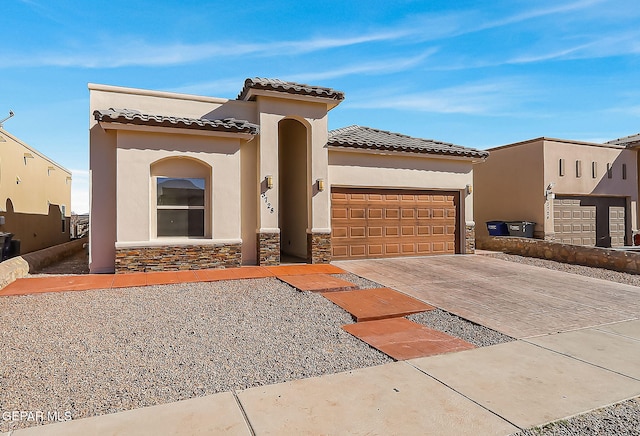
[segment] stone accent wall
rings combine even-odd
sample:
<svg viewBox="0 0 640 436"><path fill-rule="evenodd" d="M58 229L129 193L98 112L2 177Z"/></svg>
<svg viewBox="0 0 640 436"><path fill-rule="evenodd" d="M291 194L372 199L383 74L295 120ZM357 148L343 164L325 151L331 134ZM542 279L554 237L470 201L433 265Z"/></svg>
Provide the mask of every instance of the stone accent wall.
<svg viewBox="0 0 640 436"><path fill-rule="evenodd" d="M280 264L280 233L258 233L257 237L258 257L258 265L265 266L276 265Z"/></svg>
<svg viewBox="0 0 640 436"><path fill-rule="evenodd" d="M326 264L331 262L331 233L307 233L307 262L313 264Z"/></svg>
<svg viewBox="0 0 640 436"><path fill-rule="evenodd" d="M474 254L475 252L476 241L475 232L475 225L465 224L465 254Z"/></svg>
<svg viewBox="0 0 640 436"><path fill-rule="evenodd" d="M635 274L640 274L640 252L633 252L596 247L589 247L558 243L528 238L510 237L488 237L477 239L477 249L500 251L507 253L552 260L567 263L607 269Z"/></svg>
<svg viewBox="0 0 640 436"><path fill-rule="evenodd" d="M121 248L116 249L115 269L117 273L193 270L217 268L239 267L242 263L241 250L241 243L234 244L206 245L167 246L151 247Z"/></svg>

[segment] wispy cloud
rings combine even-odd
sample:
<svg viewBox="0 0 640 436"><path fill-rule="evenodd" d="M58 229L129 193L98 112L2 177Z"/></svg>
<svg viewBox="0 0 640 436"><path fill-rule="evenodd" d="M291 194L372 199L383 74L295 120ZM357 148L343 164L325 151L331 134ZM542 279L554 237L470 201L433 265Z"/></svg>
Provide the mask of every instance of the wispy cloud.
<svg viewBox="0 0 640 436"><path fill-rule="evenodd" d="M13 57L5 55L2 66L44 66L98 68L111 68L131 66L166 66L184 64L221 57L258 56L276 56L286 53L290 55L304 54L318 51L375 42L396 40L408 34L404 29L371 33L359 36L346 36L342 38L315 38L295 41L277 41L265 43L242 43L221 41L213 43L191 44L181 43L151 44L142 39L131 38L109 39L99 45L82 50L72 46L65 51L27 54L22 53Z"/></svg>
<svg viewBox="0 0 640 436"><path fill-rule="evenodd" d="M404 71L415 67L420 64L426 59L437 52L437 48L432 48L416 56L404 58L394 58L371 62L353 64L324 71L311 72L301 73L285 76L288 80L295 81L309 81L330 79L340 77L355 75L370 74L368 75L386 74Z"/></svg>
<svg viewBox="0 0 640 436"><path fill-rule="evenodd" d="M393 95L377 95L373 92L369 98L354 98L354 101L345 103L345 107L354 108L379 109L389 109L450 114L454 113L472 115L506 115L529 93L527 86L514 80L507 80L490 83L472 83L463 85L432 90L416 93L408 93Z"/></svg>
<svg viewBox="0 0 640 436"><path fill-rule="evenodd" d="M485 22L470 30L475 31L490 29L523 22L534 19L552 15L574 12L578 10L582 10L603 2L605 0L582 0L571 3L545 8L532 9L524 12L505 17L501 19Z"/></svg>

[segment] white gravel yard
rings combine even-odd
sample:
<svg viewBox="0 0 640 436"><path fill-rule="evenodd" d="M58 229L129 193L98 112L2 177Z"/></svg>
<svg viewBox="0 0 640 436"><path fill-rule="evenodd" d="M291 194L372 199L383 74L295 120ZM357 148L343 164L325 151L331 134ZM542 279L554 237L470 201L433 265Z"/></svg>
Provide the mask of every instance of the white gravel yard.
<svg viewBox="0 0 640 436"><path fill-rule="evenodd" d="M225 391L281 382L387 363L393 360L342 330L341 326L352 322L351 316L320 295L300 292L274 278L260 279L44 294L15 297L0 297L0 332L2 336L0 384L0 411L45 411L70 411L74 419L165 403ZM16 423L0 422L0 432L16 428ZM22 427L35 424L22 421Z"/></svg>

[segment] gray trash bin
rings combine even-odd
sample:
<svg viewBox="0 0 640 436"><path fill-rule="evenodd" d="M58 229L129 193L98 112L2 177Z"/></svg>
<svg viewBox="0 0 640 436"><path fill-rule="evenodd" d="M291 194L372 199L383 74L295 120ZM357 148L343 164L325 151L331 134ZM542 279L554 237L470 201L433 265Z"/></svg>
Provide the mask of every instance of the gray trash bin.
<svg viewBox="0 0 640 436"><path fill-rule="evenodd" d="M533 238L534 233L535 223L526 221L510 221L512 222L507 222L507 226L510 236Z"/></svg>

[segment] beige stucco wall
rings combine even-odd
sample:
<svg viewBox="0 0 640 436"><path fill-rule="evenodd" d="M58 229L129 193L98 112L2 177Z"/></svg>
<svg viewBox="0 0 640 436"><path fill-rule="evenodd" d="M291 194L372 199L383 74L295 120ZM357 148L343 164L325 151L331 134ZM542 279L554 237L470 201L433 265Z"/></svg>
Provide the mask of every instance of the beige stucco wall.
<svg viewBox="0 0 640 436"><path fill-rule="evenodd" d="M382 154L358 151L346 151L335 149L330 149L328 159L329 165L328 178L330 186L345 187L403 188L428 189L460 192L460 228L464 233L464 225L473 223L474 193L467 194L466 186L473 184L473 173L482 163L474 165L471 159L457 159L419 155ZM329 188L324 192L330 192Z"/></svg>
<svg viewBox="0 0 640 436"><path fill-rule="evenodd" d="M632 230L636 231L638 227L637 220L638 176L636 151L627 149L623 147L556 140L544 140L544 186L554 183L552 190L556 195L589 195L627 197L631 219ZM559 159L564 159L565 165L565 176L559 176ZM576 160L581 160L582 173L580 178L576 176ZM612 167L612 179L607 178L607 163ZM592 162L596 162L596 178L592 174ZM626 180L622 176L622 165L626 165ZM552 222L549 231L553 231Z"/></svg>
<svg viewBox="0 0 640 436"><path fill-rule="evenodd" d="M311 199L311 221L308 225L308 230L316 232L325 231L330 232L329 213L329 204L330 198L328 192L313 192L313 185L317 179L327 179L327 171L328 157L326 146L328 133L327 126L327 105L323 103L294 100L290 101L266 96L258 96L257 101L257 110L259 114L260 126L260 133L258 159L258 180L264 180L267 175L273 175L274 188L266 193L268 201L274 206L275 213L270 214L264 201L259 201L259 223L261 231L267 231L278 228L278 201L277 197L279 176L278 139L278 122L285 118L292 118L306 125L310 151L309 156L310 162L307 183L308 195Z"/></svg>
<svg viewBox="0 0 640 436"><path fill-rule="evenodd" d="M116 190L117 202L117 247L156 239L154 222L155 210L155 186L150 176L150 167L156 162L171 157L186 157L205 163L210 169L208 174L195 173L191 170L181 171L179 161L173 161L169 163L173 170L166 169L161 175L172 177L203 177L210 181L205 209L210 205L213 215L210 222L205 224L206 233L205 237L218 241L232 240L238 243L241 239L240 204L240 140L232 138L219 138L215 137L121 131L117 132L117 186ZM163 242L169 243L171 238L161 238Z"/></svg>
<svg viewBox="0 0 640 436"><path fill-rule="evenodd" d="M21 252L25 253L69 241L68 221L64 233L62 229L60 209L64 206L67 222L71 215L71 189L72 177L71 172L4 130L0 128L0 216L5 216L6 224L0 226L0 231L14 233L14 239L21 239ZM7 212L7 202L10 198L14 213Z"/></svg>
<svg viewBox="0 0 640 436"><path fill-rule="evenodd" d="M186 243L240 242L241 237L241 197L240 146L253 138L246 135L234 135L222 133L105 123L101 126L94 120L93 111L98 109L121 108L136 110L146 114L156 115L217 119L231 117L256 122L255 103L162 92L90 84L90 172L91 182L90 267L92 272L113 272L115 265L115 246L153 245L167 241L157 242L153 231L152 184L150 169L152 163L171 156L186 156L200 160L211 167L211 200L213 215L206 240L180 241ZM245 184L249 182L250 174L246 173Z"/></svg>
<svg viewBox="0 0 640 436"><path fill-rule="evenodd" d="M486 161L474 168L474 192L475 198L474 213L476 224L476 235L481 236L487 236L486 221L500 220L505 221L529 221L536 222L536 231L543 231L545 222L544 167L543 142L538 141L520 145L488 150L490 154Z"/></svg>

